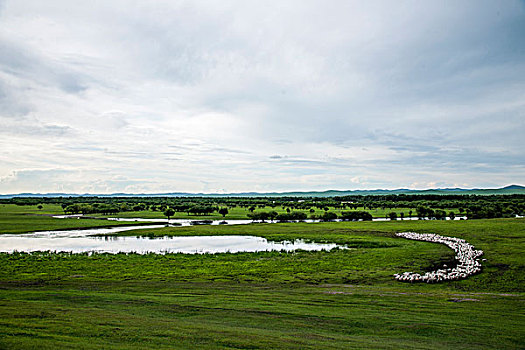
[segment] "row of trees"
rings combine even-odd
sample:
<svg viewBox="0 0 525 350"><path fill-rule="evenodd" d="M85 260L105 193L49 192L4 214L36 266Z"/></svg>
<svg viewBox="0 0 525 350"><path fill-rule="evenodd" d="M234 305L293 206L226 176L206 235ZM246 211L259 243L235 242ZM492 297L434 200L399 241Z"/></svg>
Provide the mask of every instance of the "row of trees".
<svg viewBox="0 0 525 350"><path fill-rule="evenodd" d="M248 217L254 221L264 221L269 220L282 222L295 221L305 221L308 217L306 213L297 211L288 213L282 213L280 214L275 211L266 212L262 211L248 214ZM333 221L337 219L340 219L344 221L368 221L372 220L372 215L365 211L342 212L340 216L333 212L328 211L320 215L310 214L310 219L314 220L329 221Z"/></svg>
<svg viewBox="0 0 525 350"><path fill-rule="evenodd" d="M327 212L334 209L341 210L360 210L365 211L379 209L390 211L401 208L406 208L416 212L418 208L425 208L435 213L417 213L423 217L444 217L440 211L453 209L462 215L466 215L470 219L504 217L509 217L525 214L525 195L374 195L365 196L345 196L325 198L305 197L277 197L273 198L263 197L226 197L222 198L204 197L100 197L92 196L70 197L27 197L0 199L0 203L23 205L61 204L65 212L73 214L81 213L85 214L94 213L114 214L119 212L151 210L163 212L169 208L181 213L186 213L190 215L207 215L217 212L221 208L244 208L247 212L254 213L265 208L283 208L287 214L298 211L314 214L320 210Z"/></svg>
<svg viewBox="0 0 525 350"><path fill-rule="evenodd" d="M115 214L121 211L120 207L102 204L96 204L92 205L83 203L84 204L80 204L62 205L65 214L90 214L97 213L105 215Z"/></svg>
<svg viewBox="0 0 525 350"><path fill-rule="evenodd" d="M427 218L430 219L443 220L447 218L447 213L443 210L438 209L436 210L424 207L418 207L416 210L417 216L419 219L423 219ZM391 212L386 215L390 220L397 220L398 216L403 220L405 216L404 212L399 213L395 212ZM449 211L448 217L453 220L455 218L455 214L453 211ZM412 211L409 212L409 217L412 217Z"/></svg>
<svg viewBox="0 0 525 350"><path fill-rule="evenodd" d="M280 214L275 211L266 212L262 211L260 212L255 212L247 214L248 218L249 218L255 221L263 221L270 220L274 221L274 220L282 222L291 221L302 221L307 219L307 214L303 212L298 212L282 213Z"/></svg>
<svg viewBox="0 0 525 350"><path fill-rule="evenodd" d="M229 213L228 208L220 208L220 209L208 207L202 207L200 208L196 207L190 209L190 213L194 213L200 215L204 215L209 214L217 210L219 214L220 214L224 217ZM173 208L169 208L169 207L164 209L163 213L168 219L176 213L176 210Z"/></svg>

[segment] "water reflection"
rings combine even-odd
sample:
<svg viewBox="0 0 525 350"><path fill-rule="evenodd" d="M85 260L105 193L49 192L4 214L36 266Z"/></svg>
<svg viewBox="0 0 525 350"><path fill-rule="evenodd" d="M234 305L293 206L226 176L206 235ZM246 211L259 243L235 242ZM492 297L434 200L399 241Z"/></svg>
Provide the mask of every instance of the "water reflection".
<svg viewBox="0 0 525 350"><path fill-rule="evenodd" d="M10 235L0 235L0 252L6 252L11 253L15 251L24 252L45 251L78 253L89 252L114 253L136 253L140 254L151 253L187 253L191 254L216 253L256 252L260 251L329 250L338 247L332 243L310 243L299 240L291 242L271 242L262 237L250 236L186 236L172 237L164 236L160 238L128 236L121 237L115 236L98 236L132 229L163 227L150 225L139 227L123 227L99 229L39 232L30 234Z"/></svg>
<svg viewBox="0 0 525 350"><path fill-rule="evenodd" d="M159 218L106 218L103 220L127 222L147 222L162 223L177 226L182 226L184 227L198 225L242 225L255 223L253 220L245 219L221 220L202 220L180 219L170 219L170 220ZM429 220L425 218L420 218L416 216L411 216L413 217L396 218L397 221L406 221ZM83 218L81 214L76 215L57 215L52 217L61 219L68 218ZM444 220L467 220L467 216L456 216L455 218L445 217ZM387 217L377 217L372 219L372 221L391 221L391 219ZM318 219L307 219L300 222L309 223L318 223L322 221ZM267 220L261 223L279 223L277 221ZM338 219L333 220L333 222L341 222L344 220ZM260 223L260 220L255 222ZM295 222L294 220L289 222Z"/></svg>

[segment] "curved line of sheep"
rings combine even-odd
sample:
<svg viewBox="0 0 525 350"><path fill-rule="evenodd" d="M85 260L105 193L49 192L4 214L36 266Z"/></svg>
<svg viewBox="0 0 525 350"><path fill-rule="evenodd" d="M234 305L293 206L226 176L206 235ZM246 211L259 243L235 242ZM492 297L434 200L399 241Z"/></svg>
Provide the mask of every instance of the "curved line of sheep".
<svg viewBox="0 0 525 350"><path fill-rule="evenodd" d="M403 232L401 233L396 233L396 236L414 240L431 242L444 244L455 251L455 257L457 261L457 266L453 268L445 268L434 271L428 272L423 275L411 272L405 272L401 274L394 274L396 280L404 282L418 282L435 283L439 282L463 279L468 277L481 271L481 264L479 259L483 254L483 250L476 250L474 246L459 238L442 236L435 234L423 234L412 232Z"/></svg>

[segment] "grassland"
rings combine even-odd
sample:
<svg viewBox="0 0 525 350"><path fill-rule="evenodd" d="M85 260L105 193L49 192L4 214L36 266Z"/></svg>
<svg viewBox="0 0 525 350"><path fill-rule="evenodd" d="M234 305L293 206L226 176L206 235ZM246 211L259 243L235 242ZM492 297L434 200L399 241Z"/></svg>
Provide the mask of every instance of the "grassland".
<svg viewBox="0 0 525 350"><path fill-rule="evenodd" d="M167 235L255 235L274 240L304 239L321 242L336 242L351 247L327 252L304 252L286 253L272 252L205 255L171 254L167 255L101 254L0 254L0 348L84 348L89 349L160 348L318 349L322 348L435 349L465 348L472 349L518 349L524 346L525 219L495 219L451 222L437 221L294 224L261 224L245 226L209 226L166 228L122 233L152 236ZM466 280L433 285L400 283L393 280L392 273L406 271L425 271L451 261L454 253L442 245L394 238L393 233L407 230L461 237L485 251L484 272ZM0 216L0 229L5 224Z"/></svg>
<svg viewBox="0 0 525 350"><path fill-rule="evenodd" d="M156 211L134 211L130 212L121 212L109 215L109 217L132 218L166 218L162 212ZM412 216L416 217L416 210L412 208L394 208L390 209L377 208L372 210L366 210L375 218L386 218L390 212L396 212L399 216L402 212L407 219L409 216L409 211L412 211ZM223 216L215 212L209 215L194 215L180 212L176 212L172 219L194 219L198 220L203 219L214 219L216 220L223 219ZM250 212L248 209L239 207L229 208L229 212L224 219L247 219ZM275 211L279 214L286 213L286 208L278 206L274 208L268 206L263 208L257 208L254 212L263 212ZM314 207L314 213L312 213L308 210L294 209L294 211L306 213L309 217L312 214L318 216L323 215L325 211ZM330 207L329 211L333 212L339 215L344 211L353 211L350 209L342 209ZM457 215L461 215L457 209L446 209L447 214L451 211ZM100 215L96 214L97 217L108 217L108 215ZM363 210L361 207L359 210Z"/></svg>
<svg viewBox="0 0 525 350"><path fill-rule="evenodd" d="M94 227L104 227L128 225L149 224L142 222L122 222L93 219L78 219L74 218L68 219L57 219L50 216L63 214L61 207L57 205L46 205L40 210L35 206L19 206L8 204L2 204L0 207L0 234L14 234L31 232L35 231L56 230L78 229Z"/></svg>

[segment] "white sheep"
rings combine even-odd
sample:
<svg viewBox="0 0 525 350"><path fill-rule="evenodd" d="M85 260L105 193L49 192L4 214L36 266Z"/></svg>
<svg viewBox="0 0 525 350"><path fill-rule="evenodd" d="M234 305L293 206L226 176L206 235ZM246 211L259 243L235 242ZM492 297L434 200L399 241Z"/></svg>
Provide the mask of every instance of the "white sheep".
<svg viewBox="0 0 525 350"><path fill-rule="evenodd" d="M483 250L475 250L473 246L464 240L459 238L442 236L435 234L423 234L412 232L404 232L400 233L396 233L396 236L414 240L431 242L444 244L453 249L456 254L455 257L458 262L457 266L453 268L447 268L446 264L443 269L439 269L435 271L425 273L422 277L419 273L405 272L402 274L394 274L394 278L399 281L432 283L437 282L462 279L481 271L481 264L479 259L483 254Z"/></svg>

